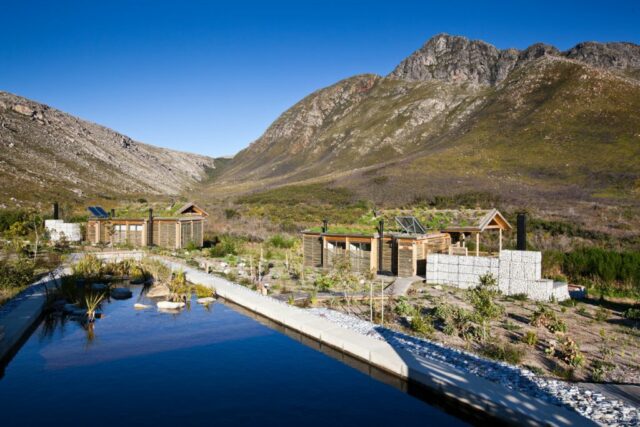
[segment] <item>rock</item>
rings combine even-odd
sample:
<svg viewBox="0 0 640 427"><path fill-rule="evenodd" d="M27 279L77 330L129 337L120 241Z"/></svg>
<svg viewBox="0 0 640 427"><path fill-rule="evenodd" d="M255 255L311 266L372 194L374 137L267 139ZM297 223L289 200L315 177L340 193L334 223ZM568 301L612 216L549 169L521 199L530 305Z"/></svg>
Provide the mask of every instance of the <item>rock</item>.
<svg viewBox="0 0 640 427"><path fill-rule="evenodd" d="M211 297L205 297L203 298L199 298L197 299L197 303L206 305L211 303L215 301L215 298Z"/></svg>
<svg viewBox="0 0 640 427"><path fill-rule="evenodd" d="M161 309L178 309L183 308L186 304L183 302L182 302L161 301L157 303L157 307Z"/></svg>
<svg viewBox="0 0 640 427"><path fill-rule="evenodd" d="M151 308L151 307L152 306L139 303L135 303L134 305L134 309L141 310Z"/></svg>
<svg viewBox="0 0 640 427"><path fill-rule="evenodd" d="M102 283L93 283L91 286L91 290L94 291L100 292L101 291L106 291L108 287L107 286L106 284Z"/></svg>
<svg viewBox="0 0 640 427"><path fill-rule="evenodd" d="M146 296L150 298L159 298L166 297L170 294L170 290L169 289L166 285L158 283L152 286L147 293Z"/></svg>
<svg viewBox="0 0 640 427"><path fill-rule="evenodd" d="M444 288L440 285L436 285L435 284L434 289L438 290L442 290Z"/></svg>
<svg viewBox="0 0 640 427"><path fill-rule="evenodd" d="M111 297L115 299L127 299L132 297L132 293L130 289L126 288L119 287L111 290Z"/></svg>

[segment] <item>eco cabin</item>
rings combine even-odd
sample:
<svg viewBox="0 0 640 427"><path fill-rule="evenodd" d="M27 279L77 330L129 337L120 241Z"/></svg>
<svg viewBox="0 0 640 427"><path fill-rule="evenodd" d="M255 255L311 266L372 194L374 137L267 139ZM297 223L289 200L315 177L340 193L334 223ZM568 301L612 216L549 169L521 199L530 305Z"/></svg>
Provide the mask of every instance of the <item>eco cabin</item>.
<svg viewBox="0 0 640 427"><path fill-rule="evenodd" d="M480 237L482 233L494 231L498 233L498 251L502 250L503 231L509 231L512 227L498 211L494 209L489 211L472 210L463 218L457 218L457 223L443 225L440 230L433 229L428 231L413 217L397 217L396 222L402 230L386 232L382 229L371 233L365 231L332 229L325 224L321 230L304 230L303 235L303 261L305 266L317 268L331 269L335 266L338 259L347 257L352 271L363 273L369 272L395 275L405 277L426 274L426 260L428 254L437 253L468 255L467 241L475 241L474 255L480 256Z"/></svg>
<svg viewBox="0 0 640 427"><path fill-rule="evenodd" d="M135 247L156 246L168 248L182 249L193 243L198 247L203 247L203 240L204 224L208 215L203 209L193 203L187 203L169 216L155 217L151 208L146 218L124 217L115 217L113 210L111 215L101 214L101 210L90 209L93 215L87 222L87 240L93 244L127 244Z"/></svg>

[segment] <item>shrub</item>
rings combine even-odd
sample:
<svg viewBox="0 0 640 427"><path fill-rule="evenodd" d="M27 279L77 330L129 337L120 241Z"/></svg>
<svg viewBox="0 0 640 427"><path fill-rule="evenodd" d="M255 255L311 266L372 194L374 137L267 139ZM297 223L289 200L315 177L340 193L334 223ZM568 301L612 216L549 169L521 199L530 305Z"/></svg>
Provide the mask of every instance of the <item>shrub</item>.
<svg viewBox="0 0 640 427"><path fill-rule="evenodd" d="M431 336L435 331L432 318L429 316L424 316L420 314L416 313L412 317L410 325L412 330L417 333L423 335L427 336Z"/></svg>
<svg viewBox="0 0 640 427"><path fill-rule="evenodd" d="M598 248L582 248L569 253L565 254L563 265L564 272L572 279L576 281L589 281L586 283L597 283L601 285L603 293L610 293L614 288L613 284L628 286L627 292L637 295L640 291L640 252L620 252Z"/></svg>
<svg viewBox="0 0 640 427"><path fill-rule="evenodd" d="M400 297L395 305L394 310L395 313L400 316L410 316L415 312L415 308L411 305L405 297Z"/></svg>
<svg viewBox="0 0 640 427"><path fill-rule="evenodd" d="M506 343L486 343L481 349L482 354L490 358L497 360L504 361L508 363L516 365L521 363L525 353L524 350L514 345Z"/></svg>
<svg viewBox="0 0 640 427"><path fill-rule="evenodd" d="M269 244L274 247L284 249L289 249L295 246L296 240L295 238L291 238L284 236L280 234L276 234L269 239Z"/></svg>
<svg viewBox="0 0 640 427"><path fill-rule="evenodd" d="M538 327L543 326L553 333L560 332L567 332L567 326L565 322L557 317L556 313L552 311L545 306L540 304L537 309L534 313L532 319L530 323L534 326Z"/></svg>
<svg viewBox="0 0 640 427"><path fill-rule="evenodd" d="M329 291L335 286L335 282L331 276L327 275L321 275L315 278L314 284L320 291L325 292Z"/></svg>
<svg viewBox="0 0 640 427"><path fill-rule="evenodd" d="M203 298L210 297L215 295L215 290L201 284L196 284L193 286L193 290L197 298Z"/></svg>
<svg viewBox="0 0 640 427"><path fill-rule="evenodd" d="M95 255L87 254L76 263L72 267L73 275L88 279L96 279L100 277L102 273L103 266L102 261L98 259Z"/></svg>
<svg viewBox="0 0 640 427"><path fill-rule="evenodd" d="M527 331L522 338L522 341L530 346L534 346L537 344L538 338L536 332L532 331Z"/></svg>
<svg viewBox="0 0 640 427"><path fill-rule="evenodd" d="M623 314L624 317L628 319L635 320L640 320L640 308L628 308Z"/></svg>
<svg viewBox="0 0 640 427"><path fill-rule="evenodd" d="M599 307L596 312L595 315L595 319L600 322L606 321L609 317L609 312L606 308L602 307Z"/></svg>
<svg viewBox="0 0 640 427"><path fill-rule="evenodd" d="M442 324L442 329L445 334L450 335L456 334L465 339L469 338L473 335L474 329L472 322L472 313L465 309L460 307L454 306L447 303L441 302L436 304L436 306L433 312L434 319L438 321Z"/></svg>
<svg viewBox="0 0 640 427"><path fill-rule="evenodd" d="M216 258L224 257L230 255L238 255L242 243L240 239L229 236L222 236L216 243L209 251L209 256Z"/></svg>
<svg viewBox="0 0 640 427"><path fill-rule="evenodd" d="M20 257L14 261L0 260L0 288L20 288L29 284L34 280L35 264L30 260L24 257Z"/></svg>

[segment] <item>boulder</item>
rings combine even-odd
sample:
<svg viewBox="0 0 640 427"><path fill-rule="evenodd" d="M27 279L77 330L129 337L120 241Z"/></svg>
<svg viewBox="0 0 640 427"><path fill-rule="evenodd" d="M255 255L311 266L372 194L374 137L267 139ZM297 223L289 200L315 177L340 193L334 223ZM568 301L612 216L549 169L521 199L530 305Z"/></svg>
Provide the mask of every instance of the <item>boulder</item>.
<svg viewBox="0 0 640 427"><path fill-rule="evenodd" d="M199 298L197 299L197 303L206 305L211 303L215 301L215 298L211 297L205 297L203 298Z"/></svg>
<svg viewBox="0 0 640 427"><path fill-rule="evenodd" d="M93 283L91 286L91 290L100 292L101 291L106 291L107 289L107 285L103 283Z"/></svg>
<svg viewBox="0 0 640 427"><path fill-rule="evenodd" d="M183 302L162 301L161 301L157 303L157 307L161 309L178 309L183 308L186 304Z"/></svg>
<svg viewBox="0 0 640 427"><path fill-rule="evenodd" d="M170 290L169 289L166 285L158 283L152 286L147 293L146 296L150 298L161 298L166 297L170 294Z"/></svg>
<svg viewBox="0 0 640 427"><path fill-rule="evenodd" d="M118 287L120 288L115 288L111 290L111 297L115 299L127 299L132 297L132 293L130 289L126 288L124 288Z"/></svg>
<svg viewBox="0 0 640 427"><path fill-rule="evenodd" d="M134 309L141 310L151 308L151 306L149 305L139 303L135 303L137 304L134 304Z"/></svg>

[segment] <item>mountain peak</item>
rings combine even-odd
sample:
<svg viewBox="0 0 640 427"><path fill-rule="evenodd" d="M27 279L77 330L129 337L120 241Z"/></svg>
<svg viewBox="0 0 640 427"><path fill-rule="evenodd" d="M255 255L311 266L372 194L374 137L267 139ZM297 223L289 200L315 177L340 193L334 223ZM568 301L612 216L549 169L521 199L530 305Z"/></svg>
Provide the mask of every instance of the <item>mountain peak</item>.
<svg viewBox="0 0 640 427"><path fill-rule="evenodd" d="M469 83L483 85L495 85L504 80L512 69L544 56L564 57L576 60L595 67L620 70L640 70L640 46L630 43L617 42L609 43L585 42L578 45L566 52L561 52L554 46L542 43L536 43L523 50L511 49L500 50L488 43L478 40L471 40L466 37L441 33L432 37L420 48L404 60L390 73L388 77L408 81L425 81L436 80L454 83Z"/></svg>

